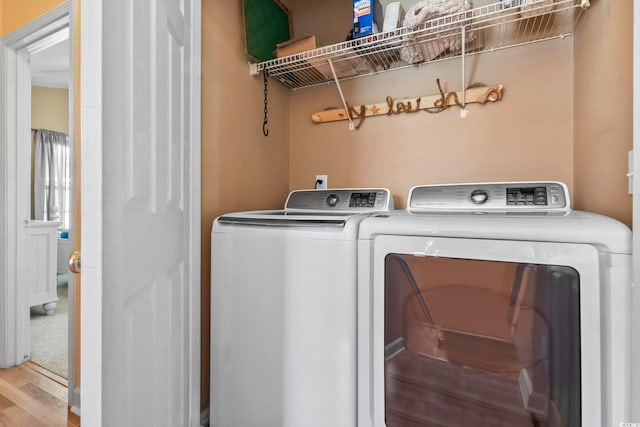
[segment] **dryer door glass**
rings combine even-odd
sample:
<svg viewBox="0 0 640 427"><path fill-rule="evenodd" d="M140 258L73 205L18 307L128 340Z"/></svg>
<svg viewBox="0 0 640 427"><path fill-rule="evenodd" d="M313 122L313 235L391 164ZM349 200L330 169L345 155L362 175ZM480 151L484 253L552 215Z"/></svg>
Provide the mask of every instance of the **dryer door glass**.
<svg viewBox="0 0 640 427"><path fill-rule="evenodd" d="M580 427L581 411L579 274L570 267L390 254L385 258L385 414L387 427L448 426L525 426Z"/></svg>

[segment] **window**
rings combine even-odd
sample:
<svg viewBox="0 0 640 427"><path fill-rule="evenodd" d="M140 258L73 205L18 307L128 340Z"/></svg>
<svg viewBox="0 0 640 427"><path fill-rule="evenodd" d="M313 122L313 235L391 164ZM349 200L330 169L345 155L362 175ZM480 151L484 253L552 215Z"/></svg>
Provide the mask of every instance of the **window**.
<svg viewBox="0 0 640 427"><path fill-rule="evenodd" d="M62 165L62 168L49 174L49 164L44 165L46 169L44 182L45 186L44 195L45 201L44 206L45 210L44 214L46 219L62 221L62 229L70 229L70 193L71 189L70 170L70 148L68 142L60 149L59 158L55 158L54 163ZM50 198L49 192L51 188L58 196L59 202L54 205L50 213L50 204L45 202ZM53 185L50 185L51 176L53 179ZM62 204L59 209L58 203Z"/></svg>
<svg viewBox="0 0 640 427"><path fill-rule="evenodd" d="M70 226L70 201L71 197L70 154L69 137L65 134L41 129L36 132L35 147L34 194L34 214L36 219L62 222L61 227L67 230Z"/></svg>

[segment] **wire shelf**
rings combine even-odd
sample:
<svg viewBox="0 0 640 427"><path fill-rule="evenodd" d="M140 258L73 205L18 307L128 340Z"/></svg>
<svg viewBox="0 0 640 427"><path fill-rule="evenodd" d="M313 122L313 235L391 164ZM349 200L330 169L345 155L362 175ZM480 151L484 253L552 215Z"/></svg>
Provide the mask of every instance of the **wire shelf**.
<svg viewBox="0 0 640 427"><path fill-rule="evenodd" d="M265 71L290 89L297 89L332 83L336 81L366 76L403 68L460 57L464 51L466 55L493 51L572 35L575 24L584 10L590 5L588 0L535 0L521 6L502 7L504 3L519 4L523 0L509 0L429 20L416 30L410 30L405 27L268 61L250 64L251 75ZM465 40L464 49L462 45L463 33Z"/></svg>

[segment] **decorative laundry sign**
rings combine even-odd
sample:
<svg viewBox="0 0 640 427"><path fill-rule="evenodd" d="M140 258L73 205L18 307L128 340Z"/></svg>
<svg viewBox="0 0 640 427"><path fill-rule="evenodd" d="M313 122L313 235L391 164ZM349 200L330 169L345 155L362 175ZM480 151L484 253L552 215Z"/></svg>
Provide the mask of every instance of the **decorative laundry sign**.
<svg viewBox="0 0 640 427"><path fill-rule="evenodd" d="M404 113L415 113L421 111L432 113L438 113L456 105L461 108L461 112L466 111L465 104L476 103L483 104L496 102L501 100L503 92L503 85L487 86L475 83L463 92L451 92L445 93L442 89L438 78L437 83L440 94L420 97L395 100L388 95L384 103L365 105L350 107L348 112L343 108L333 108L312 114L311 119L315 124L346 120L359 120L355 128L359 129L366 117L377 116L389 116Z"/></svg>

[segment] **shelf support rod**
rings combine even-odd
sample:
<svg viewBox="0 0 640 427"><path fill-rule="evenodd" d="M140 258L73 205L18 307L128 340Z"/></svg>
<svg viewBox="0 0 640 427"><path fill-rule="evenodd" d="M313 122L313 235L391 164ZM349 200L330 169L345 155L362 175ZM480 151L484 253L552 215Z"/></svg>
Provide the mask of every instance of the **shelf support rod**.
<svg viewBox="0 0 640 427"><path fill-rule="evenodd" d="M343 93L341 87L339 80L336 75L332 60L329 57L328 61L333 77L339 93L344 109L347 113L349 124L349 130L354 130L355 128L348 105L347 104Z"/></svg>
<svg viewBox="0 0 640 427"><path fill-rule="evenodd" d="M466 108L466 72L465 68L466 50L466 27L464 24L461 28L461 76L462 80L461 91L461 103L462 107L460 111L460 118L466 118L470 112Z"/></svg>

